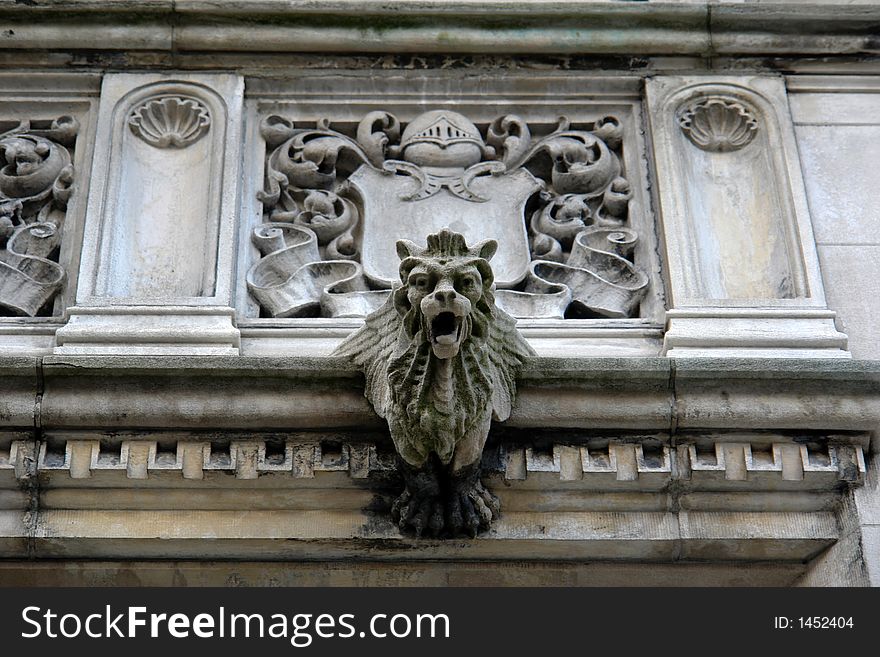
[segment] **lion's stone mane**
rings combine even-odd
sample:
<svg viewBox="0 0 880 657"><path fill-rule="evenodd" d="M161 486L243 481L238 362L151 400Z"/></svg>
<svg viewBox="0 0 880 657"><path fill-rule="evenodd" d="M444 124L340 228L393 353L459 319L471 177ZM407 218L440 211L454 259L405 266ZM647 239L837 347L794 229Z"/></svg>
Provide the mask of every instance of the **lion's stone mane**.
<svg viewBox="0 0 880 657"><path fill-rule="evenodd" d="M479 432L490 421L493 372L485 351L485 341L471 336L464 341L458 355L445 363L434 356L422 330L414 338L401 353L394 355L388 363L387 374L390 386L390 412L388 418L392 436L402 457L409 463L423 462L433 451L443 464L451 460L456 445L473 432ZM439 369L449 367L449 376L443 376Z"/></svg>

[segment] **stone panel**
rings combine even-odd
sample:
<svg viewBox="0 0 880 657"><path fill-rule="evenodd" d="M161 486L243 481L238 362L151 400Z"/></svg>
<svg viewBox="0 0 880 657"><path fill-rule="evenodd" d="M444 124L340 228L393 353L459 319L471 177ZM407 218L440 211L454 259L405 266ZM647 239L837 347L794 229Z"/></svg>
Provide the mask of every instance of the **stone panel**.
<svg viewBox="0 0 880 657"><path fill-rule="evenodd" d="M284 78L248 79L244 152L247 175L243 182L236 299L243 354L326 354L358 323L351 321L370 303L381 302L398 273L387 260L397 235L422 243L426 218L438 226L470 224L474 239L490 236L502 243L492 265L525 250L497 281L496 303L519 319L518 327L541 356L657 355L662 337L663 287L648 194L641 94L635 78L511 71L500 78L484 73L451 77L440 71L336 71L319 75L304 69ZM381 174L376 165L404 168L420 175L425 165L406 162L413 138L425 139L415 127L429 118L434 122L421 128L465 130L471 141L495 145L465 172L496 171L473 184L505 187L479 201L465 201L450 169L440 185L403 202L388 183L413 185L398 175ZM596 309L570 296L583 286L580 259L588 233L574 239L585 228L595 232L613 228L614 244L602 242L601 249L610 254L600 276L614 288L615 308ZM605 172L577 181L564 172L551 173L549 150L562 144L571 160L600 158L582 171ZM339 168L325 164L319 177L307 175L311 161L340 149ZM316 238L316 253L301 235L301 228L315 229L314 217L329 224ZM551 258L536 274L554 278L549 288L522 269ZM608 200L623 220L602 208L604 196L598 190L609 186ZM555 237L541 238L551 212ZM528 225L529 245L523 245L523 225ZM505 216L505 224L488 220L490 215ZM442 179L431 173L426 179L432 186ZM535 195L534 180L539 179L544 190ZM580 152L587 142L596 153ZM557 196L568 205L555 207ZM540 236L530 227L540 223ZM518 137L502 136L515 129ZM597 141L593 133L611 141Z"/></svg>
<svg viewBox="0 0 880 657"><path fill-rule="evenodd" d="M783 80L767 76L668 77L649 78L646 88L654 146L658 195L668 269L670 295L664 348L667 356L680 358L708 356L809 357L847 358L846 337L834 329L833 312L827 311Z"/></svg>
<svg viewBox="0 0 880 657"><path fill-rule="evenodd" d="M240 170L242 77L232 74L141 74L119 73L103 77L95 150L103 155L93 160L76 303L69 311L70 321L56 332L56 353L119 354L238 354L239 337L233 310L232 284Z"/></svg>

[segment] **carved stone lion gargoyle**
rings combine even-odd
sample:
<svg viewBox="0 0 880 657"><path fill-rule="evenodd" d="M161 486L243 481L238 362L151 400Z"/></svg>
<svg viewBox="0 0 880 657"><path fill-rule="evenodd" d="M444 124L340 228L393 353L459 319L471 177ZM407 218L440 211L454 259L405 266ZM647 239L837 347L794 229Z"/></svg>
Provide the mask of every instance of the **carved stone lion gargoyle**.
<svg viewBox="0 0 880 657"><path fill-rule="evenodd" d="M494 305L493 274L489 261L498 246L493 239L468 247L463 236L447 229L427 236L427 249L406 240L397 241L401 286L396 288L385 305L366 318L365 325L342 343L333 354L349 357L365 371L367 396L377 413L386 420L397 451L406 488L393 504L391 513L401 530L434 536L467 534L474 536L500 514L499 500L480 482L482 453L493 417L501 422L509 417L515 394L515 376L526 359L536 354L516 329L514 319Z"/></svg>

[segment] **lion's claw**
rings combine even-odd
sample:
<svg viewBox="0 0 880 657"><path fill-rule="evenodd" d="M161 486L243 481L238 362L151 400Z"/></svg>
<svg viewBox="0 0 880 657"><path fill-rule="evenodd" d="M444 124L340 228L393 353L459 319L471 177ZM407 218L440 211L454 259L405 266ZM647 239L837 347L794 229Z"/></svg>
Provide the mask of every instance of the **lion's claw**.
<svg viewBox="0 0 880 657"><path fill-rule="evenodd" d="M500 505L496 497L481 485L478 479L472 483L455 486L449 496L448 528L451 535L466 534L474 538L479 531L488 529L493 519L500 515Z"/></svg>
<svg viewBox="0 0 880 657"><path fill-rule="evenodd" d="M393 518L402 532L411 531L420 537L424 532L436 537L442 530L442 509L436 494L412 494L407 488L394 502L391 510ZM441 520L438 523L438 516Z"/></svg>

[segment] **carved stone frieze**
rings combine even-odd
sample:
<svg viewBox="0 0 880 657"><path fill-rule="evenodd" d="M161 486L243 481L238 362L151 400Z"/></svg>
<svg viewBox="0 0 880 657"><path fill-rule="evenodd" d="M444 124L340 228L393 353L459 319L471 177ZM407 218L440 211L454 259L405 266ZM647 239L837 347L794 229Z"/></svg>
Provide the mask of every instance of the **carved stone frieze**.
<svg viewBox="0 0 880 657"><path fill-rule="evenodd" d="M392 513L401 530L435 535L468 533L473 536L501 513L497 498L481 484L481 457L492 419L507 420L515 397L517 371L534 352L517 330L514 319L495 306L493 269L488 265L498 246L494 240L486 240L469 248L461 234L445 230L428 236L426 249L404 239L398 242L400 288L396 288L384 306L366 318L365 326L342 342L333 354L351 358L366 374L366 394L377 414L387 420L407 487L392 507Z"/></svg>
<svg viewBox="0 0 880 657"><path fill-rule="evenodd" d="M515 115L502 116L481 127L453 110L433 110L417 116L404 126L392 113L370 112L355 126L321 120L313 127L299 126L280 116L267 116L260 129L268 147L265 187L260 195L266 220L251 236L262 257L248 273L248 288L269 317L362 316L382 304L397 280L395 246L398 238L423 243L428 235L447 227L462 234L470 243L492 238L500 244L494 262L498 305L517 317L634 316L648 285L648 277L631 259L638 236L629 226L629 201L633 194L621 161L622 129L619 121L612 117L574 126L564 117L556 125L530 124Z"/></svg>
<svg viewBox="0 0 880 657"><path fill-rule="evenodd" d="M210 113L207 107L197 99L174 96L162 96L148 99L133 108L128 123L133 133L148 143L158 148L184 148L197 141L209 131L211 122Z"/></svg>
<svg viewBox="0 0 880 657"><path fill-rule="evenodd" d="M73 145L78 129L78 122L70 116L62 116L43 128L24 120L0 133L0 228L0 315L32 316L50 312L50 302L63 286L66 274L57 261L67 203L73 189L73 169L69 147Z"/></svg>

